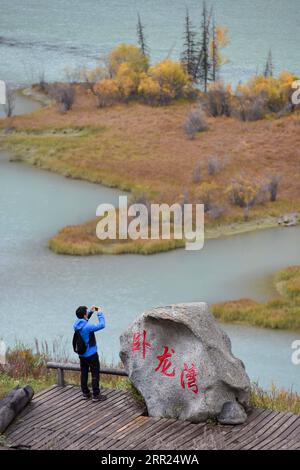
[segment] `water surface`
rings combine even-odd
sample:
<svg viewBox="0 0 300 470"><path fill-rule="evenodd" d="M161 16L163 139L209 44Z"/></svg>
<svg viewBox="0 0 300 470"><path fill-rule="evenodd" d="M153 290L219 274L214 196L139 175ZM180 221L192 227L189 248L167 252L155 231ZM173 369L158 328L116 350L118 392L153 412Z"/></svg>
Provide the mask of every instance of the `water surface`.
<svg viewBox="0 0 300 470"><path fill-rule="evenodd" d="M139 11L145 24L147 39L153 61L170 57L178 60L182 50L185 10L188 5L195 26L200 25L202 1L196 0L73 0L1 0L0 79L16 82L35 82L43 75L49 80L64 79L66 67L95 66L100 55L107 53L119 42L136 43L136 30L137 12ZM226 80L235 84L263 69L270 48L272 48L276 71L289 70L299 75L299 42L300 38L299 17L299 0L214 0L206 3L215 7L217 23L227 26L230 32L230 43L223 56L230 58L230 63L223 68L223 76Z"/></svg>

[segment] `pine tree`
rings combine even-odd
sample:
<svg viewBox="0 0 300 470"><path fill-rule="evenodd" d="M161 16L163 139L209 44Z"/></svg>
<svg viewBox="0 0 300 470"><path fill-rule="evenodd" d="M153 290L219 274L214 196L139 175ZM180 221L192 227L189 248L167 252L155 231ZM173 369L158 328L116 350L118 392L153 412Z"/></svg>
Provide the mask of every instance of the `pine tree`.
<svg viewBox="0 0 300 470"><path fill-rule="evenodd" d="M146 42L144 31L144 26L141 20L140 14L138 13L137 33L138 41L139 46L142 53L145 57L148 56L149 56L149 50L147 45Z"/></svg>
<svg viewBox="0 0 300 470"><path fill-rule="evenodd" d="M192 24L189 13L188 9L186 9L185 27L184 42L184 49L181 58L181 62L185 69L189 75L193 80L193 81L197 81L197 72L198 56L198 52L196 36L197 36Z"/></svg>
<svg viewBox="0 0 300 470"><path fill-rule="evenodd" d="M272 52L270 48L267 60L265 67L264 74L265 77L272 77L274 72L273 61Z"/></svg>
<svg viewBox="0 0 300 470"><path fill-rule="evenodd" d="M209 49L210 45L210 37L211 33L210 28L212 11L208 12L207 6L204 0L202 13L201 34L201 38L199 55L197 67L197 76L199 81L202 85L205 93L207 92L208 83L210 79L210 72L212 67L210 53Z"/></svg>

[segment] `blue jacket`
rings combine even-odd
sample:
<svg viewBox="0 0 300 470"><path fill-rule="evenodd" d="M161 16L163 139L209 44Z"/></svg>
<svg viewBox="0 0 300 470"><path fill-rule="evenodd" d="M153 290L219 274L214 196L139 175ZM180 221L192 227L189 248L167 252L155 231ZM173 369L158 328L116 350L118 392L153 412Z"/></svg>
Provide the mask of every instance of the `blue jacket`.
<svg viewBox="0 0 300 470"><path fill-rule="evenodd" d="M84 319L80 319L76 320L73 326L75 331L79 331L86 345L86 352L80 357L89 357L97 353L97 346L94 333L100 330L105 328L105 318L103 312L98 312L97 315L98 319L98 323L93 324L88 321Z"/></svg>

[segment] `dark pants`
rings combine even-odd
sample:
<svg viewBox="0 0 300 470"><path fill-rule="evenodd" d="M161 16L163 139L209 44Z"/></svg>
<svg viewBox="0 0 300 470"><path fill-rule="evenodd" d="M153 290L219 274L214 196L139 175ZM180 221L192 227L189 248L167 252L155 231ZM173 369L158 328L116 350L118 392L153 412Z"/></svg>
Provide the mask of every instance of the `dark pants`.
<svg viewBox="0 0 300 470"><path fill-rule="evenodd" d="M89 394L90 392L88 385L88 374L90 370L92 377L92 388L94 397L100 394L99 382L100 376L100 366L99 357L97 353L89 357L80 357L81 379L81 388L83 394Z"/></svg>

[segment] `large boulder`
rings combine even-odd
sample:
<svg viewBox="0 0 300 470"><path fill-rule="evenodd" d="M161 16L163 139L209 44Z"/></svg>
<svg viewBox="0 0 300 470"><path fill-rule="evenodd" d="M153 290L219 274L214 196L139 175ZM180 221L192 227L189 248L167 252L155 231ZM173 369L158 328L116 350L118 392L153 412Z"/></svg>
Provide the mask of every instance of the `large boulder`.
<svg viewBox="0 0 300 470"><path fill-rule="evenodd" d="M249 408L250 381L245 371L243 362L232 355L230 338L218 325L210 312L207 304L202 302L166 306L146 311L120 337L121 348L120 357L131 380L144 398L150 416L175 418L195 422L202 422L210 418L218 418L223 409L221 417L222 424L226 424L226 414L223 407L228 408L228 403L237 403L245 409ZM240 412L238 422L245 421L247 414ZM228 425L234 421L229 413Z"/></svg>

